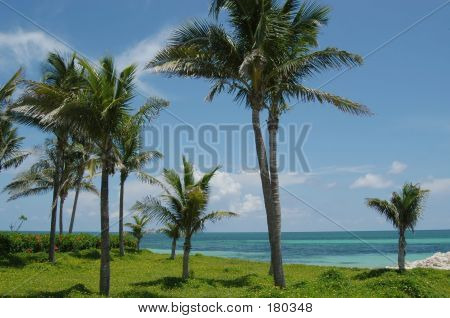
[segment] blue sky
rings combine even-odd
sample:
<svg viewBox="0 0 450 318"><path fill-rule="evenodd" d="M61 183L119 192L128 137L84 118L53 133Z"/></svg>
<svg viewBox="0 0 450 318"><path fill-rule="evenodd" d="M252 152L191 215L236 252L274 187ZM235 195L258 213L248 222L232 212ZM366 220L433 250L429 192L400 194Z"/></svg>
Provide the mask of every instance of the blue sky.
<svg viewBox="0 0 450 318"><path fill-rule="evenodd" d="M329 25L323 29L319 48L333 46L367 56L363 66L349 71L329 82L338 72L320 74L306 83L313 88L326 84L323 89L367 104L376 115L369 118L358 118L340 113L328 105L298 104L282 120L282 126L311 124L312 128L303 148L312 173L282 171L283 231L377 230L390 229L390 225L363 204L366 197L387 197L406 181L419 182L432 191L419 229L450 229L449 199L450 195L450 77L450 4L445 0L413 1L351 1L323 0L333 8ZM201 80L167 78L143 71L143 66L164 43L173 28L193 17L207 17L209 0L174 1L55 1L45 0L36 2L8 0L17 13L0 3L0 83L4 82L19 66L26 67L26 78L39 79L42 62L49 50L68 51L72 48L94 60L106 54L114 56L120 67L134 62L139 64L138 83L139 95L135 98L134 106L142 104L147 96L160 96L172 102L169 111L162 114L155 126L174 127L184 122L197 129L203 124L249 124L251 114L241 105L236 105L230 96L223 95L210 104L204 101L209 84ZM238 158L234 156L232 169L220 173L214 183L211 209L232 209L241 213L241 217L209 226L209 231L265 231L266 227L259 182L256 173L240 171ZM21 213L29 217L24 230L45 230L49 228L49 195L6 203L7 196L0 194L0 230L5 230ZM76 223L76 230L97 230L99 226L99 199L91 195L83 195ZM127 188L126 208L147 194L158 194L157 190L130 178ZM20 131L26 138L26 148L41 143L45 136L33 129L21 127ZM117 220L118 196L118 182L115 176L111 181L111 224ZM226 164L225 139L220 135L217 143L212 145L219 154L219 164ZM174 140L164 134L167 145L168 166L177 165L172 157ZM5 186L18 171L10 171L0 176L0 187ZM446 2L448 4L407 31L403 31ZM253 144L249 144L247 156L254 157ZM71 204L69 200L65 217L67 225ZM33 156L19 171L32 163ZM330 222L315 209L334 221ZM315 211L301 202L306 201ZM233 143L233 150L241 145ZM288 150L282 146L280 152Z"/></svg>

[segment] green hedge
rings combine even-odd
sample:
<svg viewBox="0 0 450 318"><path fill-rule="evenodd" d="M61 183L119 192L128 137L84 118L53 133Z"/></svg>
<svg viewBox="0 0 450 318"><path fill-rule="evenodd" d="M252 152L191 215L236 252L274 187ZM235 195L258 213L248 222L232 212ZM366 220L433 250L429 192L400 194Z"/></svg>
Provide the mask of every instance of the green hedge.
<svg viewBox="0 0 450 318"><path fill-rule="evenodd" d="M0 256L16 253L25 252L31 253L44 252L48 252L49 246L49 234L27 234L11 232L0 233ZM100 248L100 235L84 234L64 234L60 237L57 233L56 238L56 251L65 252L77 251L95 248ZM127 248L136 249L136 240L130 234L125 234L125 247ZM118 235L110 235L110 244L111 248L119 248L119 239Z"/></svg>

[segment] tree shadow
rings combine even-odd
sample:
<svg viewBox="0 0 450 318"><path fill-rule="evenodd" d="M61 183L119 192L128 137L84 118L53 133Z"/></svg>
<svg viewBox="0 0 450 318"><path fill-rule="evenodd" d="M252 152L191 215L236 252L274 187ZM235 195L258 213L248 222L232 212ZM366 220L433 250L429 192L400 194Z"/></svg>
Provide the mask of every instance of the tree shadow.
<svg viewBox="0 0 450 318"><path fill-rule="evenodd" d="M162 289L170 289L181 288L186 281L183 279L179 277L164 277L159 279L151 281L134 283L131 285L138 287L146 287L157 286L161 286Z"/></svg>
<svg viewBox="0 0 450 318"><path fill-rule="evenodd" d="M355 278L359 280L365 280L367 279L379 277L389 272L397 272L396 270L392 269L380 268L382 269L375 269L361 273L356 275Z"/></svg>
<svg viewBox="0 0 450 318"><path fill-rule="evenodd" d="M252 285L251 282L251 278L257 276L256 274L250 274L242 276L241 276L234 279L209 279L205 278L199 279L199 280L204 282L211 286L215 287L218 285L225 287L231 288L234 287L238 288L239 287L247 287Z"/></svg>
<svg viewBox="0 0 450 318"><path fill-rule="evenodd" d="M85 285L81 284L77 284L69 288L58 291L45 291L35 292L29 295L29 297L36 298L64 298L71 297L71 294L75 292L85 295L91 295L93 294Z"/></svg>
<svg viewBox="0 0 450 318"><path fill-rule="evenodd" d="M70 253L70 256L77 258L83 259L96 260L101 258L101 253L99 250L95 249L88 249L90 250L75 251Z"/></svg>
<svg viewBox="0 0 450 318"><path fill-rule="evenodd" d="M307 288L305 287L309 284L305 281L300 281L298 282L293 284L292 287L298 289Z"/></svg>
<svg viewBox="0 0 450 318"><path fill-rule="evenodd" d="M22 268L29 264L36 263L43 263L47 262L47 254L45 253L31 253L29 254L11 254L3 256L0 259L0 267L5 267Z"/></svg>
<svg viewBox="0 0 450 318"><path fill-rule="evenodd" d="M128 291L120 293L118 296L118 297L123 298L165 298L165 297L156 293L149 291L143 290L133 289Z"/></svg>

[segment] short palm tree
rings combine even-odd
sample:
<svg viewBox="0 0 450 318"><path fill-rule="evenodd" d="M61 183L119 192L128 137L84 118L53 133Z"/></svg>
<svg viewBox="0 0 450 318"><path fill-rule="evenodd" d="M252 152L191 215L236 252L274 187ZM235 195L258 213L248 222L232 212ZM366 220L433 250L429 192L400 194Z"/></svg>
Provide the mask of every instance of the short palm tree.
<svg viewBox="0 0 450 318"><path fill-rule="evenodd" d="M274 91L282 91L272 89L273 84L282 83L281 75L285 74L297 85L304 75L309 75L328 66L353 65L359 61L357 57L344 51L333 49L314 55L312 60L300 59L303 53L299 44L305 39L310 43L316 40L316 28L327 19L328 8L305 3L301 4L296 0L287 0L282 4L276 1L240 0L212 0L210 13L216 20L221 12L226 12L229 29L217 23L196 20L177 29L169 41L169 45L158 53L148 64L148 68L156 72L188 77L206 78L212 82L212 87L206 99L211 100L218 94L224 91L234 94L236 100L243 102L251 109L253 130L266 212L275 286L285 287L281 248L281 210L279 202L279 196L275 138L269 143L272 147L270 166L260 122L260 114L269 104ZM330 102L344 109L357 112L366 110L361 105L334 95L296 85L290 88L296 97L310 101ZM276 126L271 124L272 136L276 137ZM275 103L277 107L280 102L277 98Z"/></svg>
<svg viewBox="0 0 450 318"><path fill-rule="evenodd" d="M120 188L119 211L119 252L122 257L125 251L124 248L123 222L124 214L124 199L125 182L131 173L135 173L139 180L146 183L151 184L161 185L159 181L144 171L145 166L150 162L161 158L162 154L157 151L144 151L141 136L142 127L145 122L153 119L158 115L161 108L169 106L167 102L161 99L151 98L137 113L130 117L123 126L122 131L116 139L115 144L117 149L118 165L118 169L120 172Z"/></svg>
<svg viewBox="0 0 450 318"><path fill-rule="evenodd" d="M208 212L207 208L210 192L210 182L219 167L214 168L199 179L195 181L193 166L183 156L183 165L184 169L182 178L178 175L176 171L165 169L163 173L165 182L170 189L166 189L164 194L159 199L147 197L141 202L139 200L132 209L148 215L163 224L169 223L177 225L184 236L184 246L182 278L187 280L190 274L189 267L189 257L191 249L191 239L194 234L203 230L207 222L215 222L227 217L237 216L236 213L225 211Z"/></svg>
<svg viewBox="0 0 450 318"><path fill-rule="evenodd" d="M160 233L162 233L172 240L171 251L171 255L170 259L174 260L176 255L176 249L177 241L180 237L180 232L179 228L176 224L172 223L166 223L164 227L159 230Z"/></svg>
<svg viewBox="0 0 450 318"><path fill-rule="evenodd" d="M147 232L145 228L146 228L146 225L150 222L151 218L147 215L143 214L136 214L132 216L134 223L126 223L125 225L131 229L132 235L136 238L137 242L137 251L140 251L140 244L141 240Z"/></svg>
<svg viewBox="0 0 450 318"><path fill-rule="evenodd" d="M406 241L405 234L406 230L410 228L413 232L417 223L423 212L424 206L424 201L428 192L428 190L421 189L420 184L405 183L400 193L393 192L391 199L388 201L375 198L368 198L367 201L368 206L374 208L397 228L399 232L398 251L398 266L401 271L405 270Z"/></svg>
<svg viewBox="0 0 450 318"><path fill-rule="evenodd" d="M19 69L4 85L0 87L0 173L5 170L18 167L27 157L30 154L21 150L24 138L18 136L17 129L13 127L13 125L7 115L7 107L10 102L11 97L16 87L21 79L21 69Z"/></svg>

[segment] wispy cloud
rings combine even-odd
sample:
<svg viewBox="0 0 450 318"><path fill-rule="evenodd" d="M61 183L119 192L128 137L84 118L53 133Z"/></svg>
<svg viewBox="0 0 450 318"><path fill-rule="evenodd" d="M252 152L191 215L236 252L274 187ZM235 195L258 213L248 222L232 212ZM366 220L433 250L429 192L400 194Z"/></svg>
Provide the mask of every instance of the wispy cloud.
<svg viewBox="0 0 450 318"><path fill-rule="evenodd" d="M263 202L261 197L256 195L250 194L246 194L240 202L231 203L230 208L233 212L239 213L241 215L245 215L249 213L257 211L261 211L263 208Z"/></svg>
<svg viewBox="0 0 450 318"><path fill-rule="evenodd" d="M133 63L137 65L136 81L138 90L147 96L156 94L159 95L148 83L144 81L144 77L150 73L145 68L146 64L164 47L165 43L171 32L172 28L167 27L156 34L140 41L134 45L128 48L117 56L116 57L116 61L119 68L123 68Z"/></svg>
<svg viewBox="0 0 450 318"><path fill-rule="evenodd" d="M373 188L378 189L387 188L393 185L392 181L384 178L383 176L369 173L357 179L351 184L350 188L354 189L355 188Z"/></svg>
<svg viewBox="0 0 450 318"><path fill-rule="evenodd" d="M5 66L15 62L20 65L29 66L34 63L42 61L47 56L48 52L56 50L64 52L69 50L62 44L43 32L39 31L25 31L19 28L18 30L9 32L0 32L0 65Z"/></svg>
<svg viewBox="0 0 450 318"><path fill-rule="evenodd" d="M428 181L422 183L422 187L429 190L433 193L450 193L450 178L441 178L439 179L432 179Z"/></svg>
<svg viewBox="0 0 450 318"><path fill-rule="evenodd" d="M408 166L406 164L399 161L394 161L391 165L390 169L388 173L391 174L400 174L406 170Z"/></svg>

